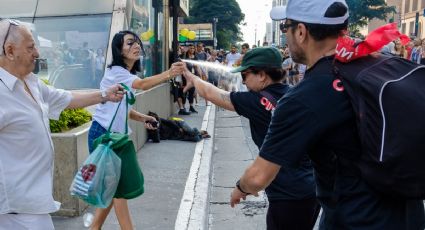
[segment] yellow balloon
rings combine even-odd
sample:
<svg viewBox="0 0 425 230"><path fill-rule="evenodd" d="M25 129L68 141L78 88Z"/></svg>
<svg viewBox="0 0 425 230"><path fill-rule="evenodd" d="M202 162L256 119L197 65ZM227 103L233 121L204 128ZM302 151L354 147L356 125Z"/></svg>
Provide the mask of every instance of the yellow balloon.
<svg viewBox="0 0 425 230"><path fill-rule="evenodd" d="M154 36L154 32L150 29L146 32L148 34L149 38L153 37Z"/></svg>
<svg viewBox="0 0 425 230"><path fill-rule="evenodd" d="M191 40L192 40L196 38L196 34L195 31L189 31L187 35L187 38Z"/></svg>
<svg viewBox="0 0 425 230"><path fill-rule="evenodd" d="M180 34L185 37L187 37L187 35L189 32L190 31L186 28L185 28L181 30L180 29Z"/></svg>
<svg viewBox="0 0 425 230"><path fill-rule="evenodd" d="M140 35L142 36L140 36L142 41L148 41L150 38L148 33L146 32L145 32Z"/></svg>

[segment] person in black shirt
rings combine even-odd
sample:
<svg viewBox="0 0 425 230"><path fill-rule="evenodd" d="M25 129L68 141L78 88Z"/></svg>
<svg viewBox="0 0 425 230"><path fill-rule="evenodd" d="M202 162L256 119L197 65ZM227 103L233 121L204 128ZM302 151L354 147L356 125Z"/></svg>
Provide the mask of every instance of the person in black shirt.
<svg viewBox="0 0 425 230"><path fill-rule="evenodd" d="M243 82L249 90L248 92L232 92L230 93L218 88L211 84L201 80L189 71L184 72L184 76L187 80L187 87L195 86L200 95L215 104L225 109L235 111L240 115L249 119L250 127L253 141L259 149L263 143L271 119L271 115L277 100L281 98L288 90L289 86L282 83L285 71L281 67L281 62L282 58L280 52L274 48L269 47L265 48L258 48L250 51L245 54L240 67L231 72L241 72ZM304 229L308 230L312 228L314 224L320 209L315 197L315 188L313 176L312 166L305 151L304 158L298 166L291 168L283 168L278 173L276 177L266 189L266 193L269 201L269 207L267 215L267 230L282 229ZM239 195L245 197L247 194L242 191L238 191Z"/></svg>
<svg viewBox="0 0 425 230"><path fill-rule="evenodd" d="M232 194L231 205L238 204L243 197L239 193L239 189L254 194L268 186L282 168L290 168L298 166L307 152L313 163L317 188L316 193L323 210L320 229L370 229L377 230L384 229L423 230L425 226L424 204L422 200L408 200L401 198L388 198L374 191L362 178L356 162L360 160L361 150L354 112L347 94L334 82L333 63L337 39L346 29L348 24L348 8L344 0L288 0L286 9L280 14L286 19L284 28L291 53L295 62L305 64L309 67L303 80L286 94L279 102L273 114L269 129L257 159L247 169Z"/></svg>

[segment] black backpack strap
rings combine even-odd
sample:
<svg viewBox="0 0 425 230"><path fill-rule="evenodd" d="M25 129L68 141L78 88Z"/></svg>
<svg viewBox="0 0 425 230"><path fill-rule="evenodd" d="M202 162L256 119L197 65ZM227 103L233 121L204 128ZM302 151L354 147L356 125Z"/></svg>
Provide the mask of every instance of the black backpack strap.
<svg viewBox="0 0 425 230"><path fill-rule="evenodd" d="M277 105L277 101L273 95L268 92L264 90L263 90L259 92L261 95L268 99L270 103L273 103L271 104L275 107Z"/></svg>

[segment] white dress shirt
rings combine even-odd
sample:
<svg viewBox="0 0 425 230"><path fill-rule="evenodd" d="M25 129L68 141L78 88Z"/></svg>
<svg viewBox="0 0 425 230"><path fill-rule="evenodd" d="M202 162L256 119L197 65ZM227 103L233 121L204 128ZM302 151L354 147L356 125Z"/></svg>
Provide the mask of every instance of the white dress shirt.
<svg viewBox="0 0 425 230"><path fill-rule="evenodd" d="M25 79L26 84L33 95L34 99L26 92L24 82L12 75L2 68L0 68L0 180L0 214L11 213L46 214L59 210L60 203L54 201L52 194L53 188L53 144L50 133L49 119L58 119L62 110L68 106L72 98L71 93L53 88L46 85L33 74L28 75Z"/></svg>
<svg viewBox="0 0 425 230"><path fill-rule="evenodd" d="M229 67L233 67L233 63L234 65L235 63L239 58L240 60L241 54L239 53L229 53L226 55L227 65Z"/></svg>
<svg viewBox="0 0 425 230"><path fill-rule="evenodd" d="M139 78L135 75L131 74L128 70L120 66L112 66L111 68L107 68L105 72L104 76L100 84L100 89L103 90L108 88L116 84L123 83L129 87L133 93L132 85L135 80ZM108 129L109 126L119 103L109 102L104 103L106 104L98 104L96 108L95 114L93 116L93 120L97 121L100 125L106 129ZM111 129L112 132L125 133L125 120L128 115L126 112L126 97L123 97L122 101L115 119ZM130 112L132 106L128 104L128 112ZM132 129L128 128L130 134Z"/></svg>

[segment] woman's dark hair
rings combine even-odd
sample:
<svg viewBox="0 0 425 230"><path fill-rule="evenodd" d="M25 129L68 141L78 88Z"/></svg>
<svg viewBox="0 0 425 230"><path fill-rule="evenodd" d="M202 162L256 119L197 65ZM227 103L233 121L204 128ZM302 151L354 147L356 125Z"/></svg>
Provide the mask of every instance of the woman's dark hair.
<svg viewBox="0 0 425 230"><path fill-rule="evenodd" d="M143 55L144 53L143 45L139 37L134 32L125 30L127 31L121 31L115 34L112 40L111 46L112 50L112 63L107 67L110 68L114 66L120 66L126 69L129 67L125 64L123 55L122 54L122 50L124 43L124 36L128 34L133 35L135 41L139 43L141 47L141 51ZM134 64L132 68L129 72L133 74L137 74L135 73L141 71L141 62L139 58Z"/></svg>
<svg viewBox="0 0 425 230"><path fill-rule="evenodd" d="M286 74L286 72L285 70L281 68L263 67L249 67L248 70L254 72L252 73L257 74L262 71L271 78L273 82L279 82L283 80Z"/></svg>
<svg viewBox="0 0 425 230"><path fill-rule="evenodd" d="M301 23L305 25L311 36L317 41L321 41L327 38L335 38L341 35L343 30L346 30L348 26L348 18L343 24L331 25L317 24L300 22L295 20L291 20L291 24L297 24ZM334 18L343 17L347 13L348 9L343 3L339 2L335 2L328 8L324 16L328 18ZM295 33L293 29L293 33Z"/></svg>
<svg viewBox="0 0 425 230"><path fill-rule="evenodd" d="M184 53L184 58L187 59L189 58L189 55L195 55L195 46L192 44L190 44L187 46L188 48L185 54ZM193 51L190 50L193 48Z"/></svg>

